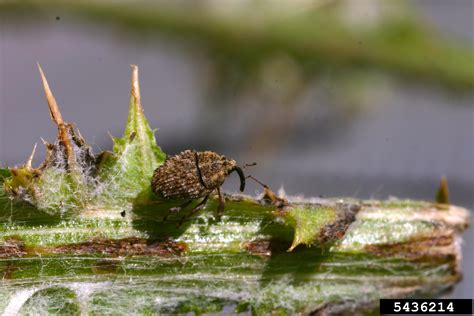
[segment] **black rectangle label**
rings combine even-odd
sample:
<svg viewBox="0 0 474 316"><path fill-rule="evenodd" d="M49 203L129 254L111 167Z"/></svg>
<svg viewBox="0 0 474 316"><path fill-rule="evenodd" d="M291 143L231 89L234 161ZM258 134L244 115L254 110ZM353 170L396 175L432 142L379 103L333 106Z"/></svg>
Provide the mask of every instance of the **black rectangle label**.
<svg viewBox="0 0 474 316"><path fill-rule="evenodd" d="M380 314L443 314L452 315L467 314L471 315L473 312L473 299L380 299Z"/></svg>

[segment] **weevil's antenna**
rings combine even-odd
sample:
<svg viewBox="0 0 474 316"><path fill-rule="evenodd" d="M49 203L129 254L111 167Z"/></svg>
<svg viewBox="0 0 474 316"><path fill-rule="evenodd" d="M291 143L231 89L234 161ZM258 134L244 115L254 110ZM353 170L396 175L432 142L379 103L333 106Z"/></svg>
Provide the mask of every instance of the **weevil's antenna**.
<svg viewBox="0 0 474 316"><path fill-rule="evenodd" d="M247 167L256 166L257 164L258 163L254 162L250 164L245 164L241 167L244 169Z"/></svg>
<svg viewBox="0 0 474 316"><path fill-rule="evenodd" d="M262 186L264 189L264 194L262 198L262 200L267 200L271 201L271 203L279 208L280 208L284 207L288 205L288 201L283 198L278 197L270 188L269 186L263 183L251 175L249 175L245 178L249 178L251 179Z"/></svg>
<svg viewBox="0 0 474 316"><path fill-rule="evenodd" d="M251 175L249 175L245 178L249 178L253 180L257 183L261 185L263 188L268 189L269 189L269 186L263 183Z"/></svg>

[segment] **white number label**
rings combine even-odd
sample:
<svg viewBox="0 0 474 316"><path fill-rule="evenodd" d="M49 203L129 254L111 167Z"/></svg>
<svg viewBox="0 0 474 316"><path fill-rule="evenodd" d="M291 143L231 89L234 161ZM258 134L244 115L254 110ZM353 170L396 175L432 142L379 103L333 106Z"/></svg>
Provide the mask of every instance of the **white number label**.
<svg viewBox="0 0 474 316"><path fill-rule="evenodd" d="M409 312L411 311L410 306L410 302L406 302L403 307L403 309L405 312Z"/></svg>
<svg viewBox="0 0 474 316"><path fill-rule="evenodd" d="M426 312L428 309L428 302L423 302L421 305L421 310L422 312Z"/></svg>
<svg viewBox="0 0 474 316"><path fill-rule="evenodd" d="M447 307L447 310L450 312L454 312L453 302L450 302Z"/></svg>
<svg viewBox="0 0 474 316"><path fill-rule="evenodd" d="M394 305L394 312L400 312L401 310L400 302L395 302Z"/></svg>

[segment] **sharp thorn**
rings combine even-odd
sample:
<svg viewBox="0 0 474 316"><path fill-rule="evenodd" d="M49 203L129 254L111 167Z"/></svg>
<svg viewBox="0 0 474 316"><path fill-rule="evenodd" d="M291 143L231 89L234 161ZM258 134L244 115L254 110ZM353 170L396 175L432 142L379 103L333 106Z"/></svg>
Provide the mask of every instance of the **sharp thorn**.
<svg viewBox="0 0 474 316"><path fill-rule="evenodd" d="M69 165L73 167L76 163L75 155L70 139L68 128L65 123L63 119L56 101L53 95L43 71L40 64L37 63L39 71L41 75L42 80L52 120L55 122L58 128L58 138L64 145Z"/></svg>
<svg viewBox="0 0 474 316"><path fill-rule="evenodd" d="M58 126L64 123L64 121L61 114L58 106L53 94L49 86L48 82L41 66L38 62L37 65L40 73L43 85L50 112L51 118Z"/></svg>
<svg viewBox="0 0 474 316"><path fill-rule="evenodd" d="M32 169L32 163L35 153L37 145L37 144L36 142L34 146L31 154L25 165L26 168L30 170Z"/></svg>
<svg viewBox="0 0 474 316"><path fill-rule="evenodd" d="M40 137L40 138L45 146L48 146L49 145L49 141L48 143L44 138Z"/></svg>
<svg viewBox="0 0 474 316"><path fill-rule="evenodd" d="M444 175L441 179L440 184L438 191L436 195L436 202L440 204L450 204L449 193L448 182L446 177Z"/></svg>
<svg viewBox="0 0 474 316"><path fill-rule="evenodd" d="M137 109L142 110L139 82L138 66L133 64L131 65L132 69L132 86L131 93L132 97L135 99L135 104L137 108Z"/></svg>
<svg viewBox="0 0 474 316"><path fill-rule="evenodd" d="M294 239L291 246L290 247L287 251L287 252L291 252L300 244L298 240Z"/></svg>
<svg viewBox="0 0 474 316"><path fill-rule="evenodd" d="M111 133L110 131L107 131L107 135L111 138L112 142L115 143L115 138Z"/></svg>

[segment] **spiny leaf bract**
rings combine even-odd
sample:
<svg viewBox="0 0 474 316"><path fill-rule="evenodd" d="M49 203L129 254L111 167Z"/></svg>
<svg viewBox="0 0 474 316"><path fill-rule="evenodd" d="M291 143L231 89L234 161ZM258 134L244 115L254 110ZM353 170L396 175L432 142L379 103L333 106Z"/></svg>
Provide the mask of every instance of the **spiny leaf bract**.
<svg viewBox="0 0 474 316"><path fill-rule="evenodd" d="M155 135L148 122L144 114L141 104L138 79L138 68L132 64L132 86L128 118L124 133L122 138L114 138L113 154L107 158L99 172L99 178L105 187L98 198L107 204L114 203L122 204L124 199L129 201L133 199L143 190L150 186L151 178L155 169L164 162L166 155L156 143Z"/></svg>

